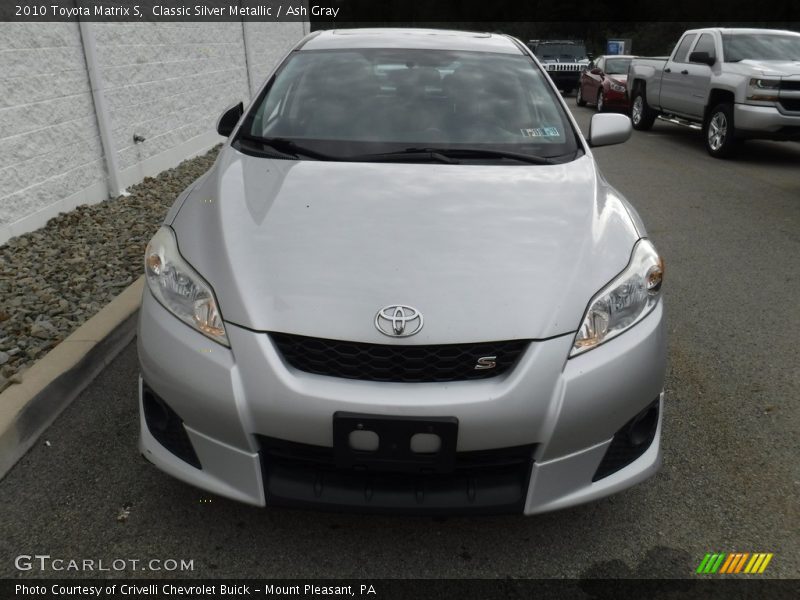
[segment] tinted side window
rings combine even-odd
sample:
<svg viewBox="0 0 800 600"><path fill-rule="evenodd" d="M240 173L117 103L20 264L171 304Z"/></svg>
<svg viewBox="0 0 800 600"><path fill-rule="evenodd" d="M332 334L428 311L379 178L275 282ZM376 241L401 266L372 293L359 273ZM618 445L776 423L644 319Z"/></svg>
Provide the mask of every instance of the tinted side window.
<svg viewBox="0 0 800 600"><path fill-rule="evenodd" d="M600 69L601 71L604 70L605 65L605 61L602 59L596 60L595 67Z"/></svg>
<svg viewBox="0 0 800 600"><path fill-rule="evenodd" d="M674 62L687 62L687 57L689 49L692 43L696 37L696 34L686 34L682 40L673 58Z"/></svg>
<svg viewBox="0 0 800 600"><path fill-rule="evenodd" d="M706 33L701 35L693 51L696 52L707 52L711 56L716 56L715 47L714 41L712 35Z"/></svg>

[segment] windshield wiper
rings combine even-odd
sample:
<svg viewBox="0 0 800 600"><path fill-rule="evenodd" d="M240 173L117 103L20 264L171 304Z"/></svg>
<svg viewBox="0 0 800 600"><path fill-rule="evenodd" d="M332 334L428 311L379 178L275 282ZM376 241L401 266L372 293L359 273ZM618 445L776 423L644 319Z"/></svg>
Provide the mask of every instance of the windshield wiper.
<svg viewBox="0 0 800 600"><path fill-rule="evenodd" d="M319 160L330 161L361 162L381 162L418 161L422 159L441 162L449 164L460 164L456 157L469 158L504 158L532 164L556 164L550 158L525 153L491 149L471 148L412 147L398 151L350 156L335 156L322 153L307 147L302 146L290 139L284 138L266 138L242 133L237 138L265 146L288 158L298 159L302 155Z"/></svg>
<svg viewBox="0 0 800 600"><path fill-rule="evenodd" d="M408 148L404 152L429 152L451 157L476 158L505 158L517 161L543 165L550 164L556 164L549 158L525 153L501 150L477 148Z"/></svg>
<svg viewBox="0 0 800 600"><path fill-rule="evenodd" d="M330 161L337 160L341 160L341 157L324 154L307 147L298 144L291 139L283 138L269 138L250 135L242 133L237 137L240 139L262 145L274 150L287 157L298 159L301 155L319 160L326 160Z"/></svg>
<svg viewBox="0 0 800 600"><path fill-rule="evenodd" d="M459 161L449 157L435 149L419 148L408 148L403 150L383 153L367 154L346 157L342 160L357 162L391 162L406 161L413 162L421 159L434 160L449 164L459 164Z"/></svg>

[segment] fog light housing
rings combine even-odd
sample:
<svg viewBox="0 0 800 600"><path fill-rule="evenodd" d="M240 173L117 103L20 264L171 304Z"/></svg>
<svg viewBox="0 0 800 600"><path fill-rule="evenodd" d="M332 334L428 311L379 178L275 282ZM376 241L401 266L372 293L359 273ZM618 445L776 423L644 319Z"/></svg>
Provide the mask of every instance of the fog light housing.
<svg viewBox="0 0 800 600"><path fill-rule="evenodd" d="M198 469L202 468L198 457L193 447L179 415L161 398L152 391L144 382L142 388L142 407L144 419L150 433L161 445L183 461Z"/></svg>
<svg viewBox="0 0 800 600"><path fill-rule="evenodd" d="M660 408L660 397L658 397L624 425L615 434L605 454L592 479L593 482L606 477L618 471L627 466L643 455L653 442L658 427Z"/></svg>

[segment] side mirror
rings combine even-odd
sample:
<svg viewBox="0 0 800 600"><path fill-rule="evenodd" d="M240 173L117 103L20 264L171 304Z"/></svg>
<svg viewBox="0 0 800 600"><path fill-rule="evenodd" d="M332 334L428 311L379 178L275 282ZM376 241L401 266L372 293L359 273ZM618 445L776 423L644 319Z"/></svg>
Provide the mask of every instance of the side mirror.
<svg viewBox="0 0 800 600"><path fill-rule="evenodd" d="M231 135L244 112L243 102L240 102L226 109L217 120L216 127L217 132L221 135L227 137Z"/></svg>
<svg viewBox="0 0 800 600"><path fill-rule="evenodd" d="M689 62L694 63L698 63L705 64L711 67L716 61L715 57L707 52L699 51L701 52L694 52L690 53L689 58Z"/></svg>
<svg viewBox="0 0 800 600"><path fill-rule="evenodd" d="M593 115L590 122L589 133L587 137L587 141L591 147L595 147L622 143L626 141L630 138L632 131L632 125L630 119L626 115L610 113L601 113Z"/></svg>

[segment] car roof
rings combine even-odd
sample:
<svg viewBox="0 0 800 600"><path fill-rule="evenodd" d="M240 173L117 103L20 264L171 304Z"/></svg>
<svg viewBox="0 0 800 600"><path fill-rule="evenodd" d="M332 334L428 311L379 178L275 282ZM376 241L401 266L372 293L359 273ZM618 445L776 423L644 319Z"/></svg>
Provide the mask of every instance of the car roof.
<svg viewBox="0 0 800 600"><path fill-rule="evenodd" d="M757 28L701 28L688 30L684 33L695 33L716 31L722 34L763 34L767 35L776 34L789 34L797 36L800 36L799 32L788 30L771 29Z"/></svg>
<svg viewBox="0 0 800 600"><path fill-rule="evenodd" d="M365 28L363 29L341 29L321 31L309 38L302 46L301 50L325 50L336 49L381 48L434 49L464 51L477 51L512 54L519 54L523 52L512 39L502 34L435 29L403 28Z"/></svg>

